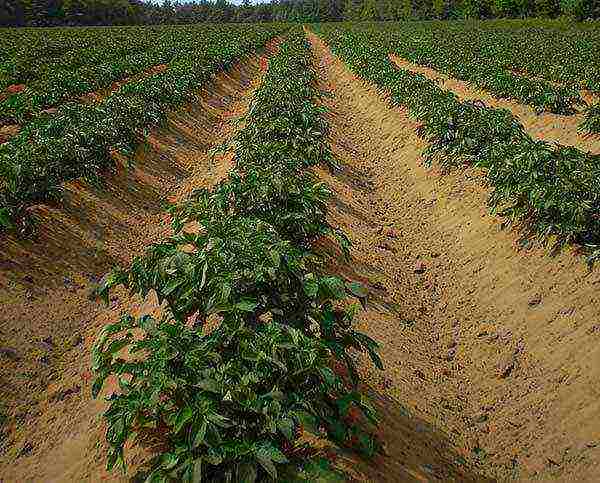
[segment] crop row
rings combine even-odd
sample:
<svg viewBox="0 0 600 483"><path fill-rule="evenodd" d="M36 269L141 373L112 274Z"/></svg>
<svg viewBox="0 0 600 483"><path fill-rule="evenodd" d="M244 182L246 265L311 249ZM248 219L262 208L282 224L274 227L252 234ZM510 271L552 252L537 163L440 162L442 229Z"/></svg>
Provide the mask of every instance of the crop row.
<svg viewBox="0 0 600 483"><path fill-rule="evenodd" d="M436 160L446 167L467 163L487 170L488 180L493 189L489 201L492 210L504 216L509 223L517 224L524 230L522 239L533 238L552 242L556 250L571 241L585 246L592 259L598 256L600 244L600 156L584 153L576 149L533 140L509 111L488 108L477 102L460 102L454 93L441 90L438 85L421 75L395 68L388 58L385 44L377 32L343 30L323 27L323 35L335 52L359 75L390 91L395 104L408 107L411 114L422 123L421 133L430 143L425 155L429 162Z"/></svg>
<svg viewBox="0 0 600 483"><path fill-rule="evenodd" d="M156 42L166 41L169 35L178 36L187 29L172 26L168 28L153 26L145 27L113 27L42 29L0 29L0 91L10 84L27 84L43 78L52 70L74 70L82 66L102 63L111 58L124 57L138 50L144 50Z"/></svg>
<svg viewBox="0 0 600 483"><path fill-rule="evenodd" d="M0 226L22 230L27 228L27 211L32 205L60 200L63 182L80 177L97 180L100 173L115 166L114 151L130 156L147 129L165 120L166 110L191 98L196 90L217 71L227 67L236 59L265 44L267 40L282 32L282 26L257 26L252 28L231 27L226 29L210 30L198 38L204 43L197 51L186 51L172 59L166 70L124 85L97 104L67 103L59 107L56 113L40 115L21 129L20 133L8 142L0 145Z"/></svg>
<svg viewBox="0 0 600 483"><path fill-rule="evenodd" d="M435 42L439 50L448 52L451 56L459 52L454 51L466 50L486 63L492 62L508 70L578 88L584 88L600 93L600 72L597 67L597 57L600 46L600 29L597 23L578 23L537 19L521 20L499 20L480 22L423 22L396 24L379 24L378 30L394 34L402 30L411 45L417 42L429 44Z"/></svg>
<svg viewBox="0 0 600 483"><path fill-rule="evenodd" d="M470 35L436 24L430 24L426 27L413 26L402 24L385 24L377 29L383 32L381 37L382 47L412 62L427 66L478 86L501 98L511 99L532 106L539 112L546 111L561 114L573 114L579 106L586 105L577 87L554 85L546 80L526 77L511 71L510 66L503 62L501 54L498 58L490 53L495 53L504 40L501 32L494 32L501 39L496 43L482 35L469 30Z"/></svg>
<svg viewBox="0 0 600 483"><path fill-rule="evenodd" d="M108 376L117 376L120 388L109 397L107 438L110 445L109 466L122 465L125 442L136 437L159 437L162 450L147 481L336 481L334 469L309 444L308 434L372 453L376 448L375 439L355 423L365 418L375 424L375 413L356 388L358 379L349 350L365 351L379 367L376 342L351 327L357 306L348 302L366 297L362 286L325 274L321 260L310 248L312 241L325 236L340 240L343 253L347 244L345 237L326 222L329 191L309 170L315 165L332 162L326 138L328 127L322 116L309 46L300 31L293 31L270 62L263 82L254 97L243 128L234 139L234 170L213 190L199 189L184 203L170 207L174 234L154 245L127 270L116 270L106 280L100 292L105 296L117 284L143 296L153 291L167 308L163 318L125 316L119 321L106 327L95 345L93 368L97 377L92 391L97 395ZM128 358L119 357L127 348Z"/></svg>
<svg viewBox="0 0 600 483"><path fill-rule="evenodd" d="M144 72L152 67L168 63L174 58L202 50L207 39L215 35L210 28L189 28L155 29L150 28L143 32L138 29L90 29L82 40L86 41L84 46L73 46L66 54L62 51L56 58L49 55L54 51L49 44L26 44L0 64L0 76L13 92L6 91L0 103L0 124L23 124L45 108L55 106L69 99L109 86L115 81ZM64 33L56 42L60 45L65 38L72 40Z"/></svg>

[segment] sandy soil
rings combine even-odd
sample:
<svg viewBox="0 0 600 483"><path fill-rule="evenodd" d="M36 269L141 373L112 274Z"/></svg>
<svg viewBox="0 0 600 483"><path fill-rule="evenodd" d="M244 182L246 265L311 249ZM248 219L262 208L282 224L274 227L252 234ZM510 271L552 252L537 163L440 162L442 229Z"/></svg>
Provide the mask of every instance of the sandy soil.
<svg viewBox="0 0 600 483"><path fill-rule="evenodd" d="M542 248L519 249L515 245L517 234L501 230L501 221L487 214L484 174L471 169L457 170L444 177L423 167L421 153L426 144L416 134L417 125L402 109L392 109L386 95L349 72L317 38L311 35L323 86L333 93L328 102L334 152L344 167L339 173L321 175L336 190L332 219L348 231L354 244L352 265L337 267L348 276L366 281L373 293L369 310L361 318L361 328L382 342L382 356L387 369L382 373L365 366L364 373L384 408L384 432L390 456L365 467L365 474L370 481L410 481L407 474L421 481L481 481L485 475L504 480L598 481L600 475L599 377L600 371L598 272L588 272L582 261L568 252L551 259ZM414 427L427 442L414 439Z"/></svg>
<svg viewBox="0 0 600 483"><path fill-rule="evenodd" d="M479 100L489 107L508 109L522 124L533 139L538 139L553 143L557 142L566 146L573 146L583 151L600 155L600 136L589 134L584 134L578 131L578 127L583 120L584 116L583 112L573 115L567 116L550 113L537 114L534 108L510 100L500 99L483 90L477 88L468 83L449 76L427 67L410 62L391 53L390 60L402 69L421 74L428 78L439 82L442 89L454 92L460 100ZM584 97L588 103L596 99L590 93L584 93Z"/></svg>
<svg viewBox="0 0 600 483"><path fill-rule="evenodd" d="M124 312L157 312L156 300L139 301L122 292L111 298L110 307L105 307L95 300L93 292L101 276L116 264L127 264L150 243L163 237L169 230L161 205L164 200L174 201L184 198L195 188L216 184L231 168L231 152L212 158L209 151L227 141L238 128L236 121L246 112L253 92L258 86L262 77L260 58L254 57L240 63L228 72L219 74L206 88L199 91L197 101L170 115L166 126L154 131L136 153L133 169L122 168L115 175L106 177L106 185L98 188L83 182L74 182L67 185L64 206L37 208L41 217L38 239L29 241L6 238L0 240L0 303L4 309L0 315L0 382L3 398L1 412L9 416L9 423L0 437L0 482L129 481L116 473L106 475L103 429L100 419L105 403L90 399L90 350L98 330ZM134 468L146 459L142 449L132 451ZM268 52L272 51L276 44L270 44Z"/></svg>

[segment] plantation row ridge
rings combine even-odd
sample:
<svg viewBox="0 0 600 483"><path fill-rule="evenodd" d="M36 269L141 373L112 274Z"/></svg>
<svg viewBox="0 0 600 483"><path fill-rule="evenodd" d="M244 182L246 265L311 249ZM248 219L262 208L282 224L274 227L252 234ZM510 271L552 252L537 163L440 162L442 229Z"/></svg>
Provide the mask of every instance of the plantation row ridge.
<svg viewBox="0 0 600 483"><path fill-rule="evenodd" d="M47 482L405 482L596 481L600 478L600 344L600 274L600 70L600 9L583 1L513 3L495 0L307 2L183 3L107 0L104 4L13 1L0 16L0 483Z"/></svg>
<svg viewBox="0 0 600 483"><path fill-rule="evenodd" d="M309 46L301 32L291 32L270 62L266 76L256 92L243 129L235 136L235 170L212 191L204 189L194 193L189 201L170 209L174 236L149 248L145 256L135 260L129 270L113 272L100 289L107 302L110 288L121 283L144 298L151 290L170 308L163 319L126 315L103 330L94 349L95 396L111 374L119 377L119 391L109 397L107 440L111 447L108 466L124 467L124 445L140 425L165 437L165 449L147 480L156 481L175 479L186 481L215 480L253 481L300 473L309 482L331 471L326 460L303 440L304 432L374 454L378 443L356 423L361 416L375 425L375 413L361 394L329 366L341 366L356 388L358 376L348 352L350 348L367 352L382 370L375 341L351 328L357 305L336 306L348 297L366 297L362 285L322 274L317 259L306 243L327 235L339 240L343 251L348 248L345 236L327 224L325 203L331 193L305 169L332 159L324 140L328 126L319 118L320 111L311 101L316 97ZM209 316L219 316L218 326L210 332L204 332ZM133 360L118 357L126 347ZM143 331L141 337L134 336L133 330Z"/></svg>
<svg viewBox="0 0 600 483"><path fill-rule="evenodd" d="M360 75L391 91L393 103L409 107L413 115L423 122L421 133L430 143L426 154L428 163L436 162L446 169L466 162L487 170L489 182L495 188L490 196L489 203L492 210L507 218L507 222L524 227L523 238L552 239L553 249L559 249L568 243L575 242L588 251L588 262L593 263L600 255L600 156L583 152L571 147L554 146L542 141L534 141L509 111L488 108L476 102L461 102L454 93L440 89L436 83L419 74L395 68L383 49L379 48L382 39L377 32L359 32L335 28L324 33L332 48ZM579 169L572 170L576 163Z"/></svg>
<svg viewBox="0 0 600 483"><path fill-rule="evenodd" d="M7 451L0 460L0 474L9 481L59 479L76 480L119 477L119 472L106 473L106 449L97 443L105 438L99 416L105 410L103 401L91 399L90 350L99 330L109 322L117 319L123 309L151 311L156 309L156 300L140 301L124 292L111 296L111 306L105 309L95 296L101 277L117 263L126 266L152 242L168 235L169 227L161 201L185 199L193 190L203 186L212 186L224 178L231 168L230 155L212 152L239 129L238 121L248 109L249 100L264 74L261 66L277 47L277 38L260 57L255 55L241 59L225 72L217 73L180 112L168 112L166 124L152 130L146 142L137 148L133 169L107 176L103 187L81 182L69 182L65 187L66 205L48 208L43 215L49 222L39 227L35 244L24 244L22 239L2 239L2 251L11 259L10 274L2 271L2 347L17 347L18 359L3 359L0 370L11 391L2 393L3 413L20 415L5 426L10 432ZM34 451L19 457L21 448L29 445L33 434L37 434ZM65 246L71 247L73 256L65 258ZM19 384L24 374L28 374L27 385ZM51 341L52 345L40 345L40 339ZM10 289L4 293L5 282L10 284ZM89 216L84 224L81 219L82 214ZM21 323L32 318L30 325ZM57 413L42 408L53 408Z"/></svg>
<svg viewBox="0 0 600 483"><path fill-rule="evenodd" d="M594 392L600 368L595 364L599 353L596 322L600 314L597 299L598 276L567 251L550 258L543 245L519 250L517 233L502 229L502 220L486 214L487 189L484 171L469 167L443 172L422 162L428 143L418 135L420 123L404 107L389 108L389 94L353 73L334 56L323 41L311 34L324 89L333 93L325 98L332 134L332 148L344 171L321 176L336 192L331 220L345 228L353 243L351 264L336 264L339 271L368 285L371 303L359 319L359 327L381 343L380 355L386 367L383 374L365 367L361 373L373 390L388 455L372 464L357 464L364 481L405 481L433 479L444 481L526 481L539 479L555 481L594 481L598 470L594 450L586 446L595 439L599 426L591 421L596 409ZM561 459L553 448L579 448ZM550 457L561 465L546 463Z"/></svg>
<svg viewBox="0 0 600 483"><path fill-rule="evenodd" d="M430 68L415 64L399 58L394 54L390 54L390 60L400 68L406 70L423 75L433 81L439 82L442 89L455 93L460 101L480 101L489 107L509 110L518 121L522 124L526 131L532 138L541 140L551 143L556 142L562 145L575 147L581 151L593 154L600 154L600 139L580 128L580 124L585 118L585 114L580 112L576 115L568 116L549 113L541 113L537 112L529 106L521 104L513 100L501 99L483 90L474 88L471 84L440 73Z"/></svg>
<svg viewBox="0 0 600 483"><path fill-rule="evenodd" d="M229 35L224 36L222 30L203 31L201 35L194 35L190 50L183 50L172 57L166 69L153 75L122 86L97 105L67 103L59 107L55 113L40 116L21 128L20 132L8 142L0 145L0 171L3 181L0 191L0 228L25 232L31 229L31 222L27 212L32 205L60 201L61 187L65 181L82 177L98 182L100 173L115 168L115 151L126 158L131 156L141 132L165 120L165 111L184 102L196 86L218 71L231 65L235 59L263 45L281 31L281 27L270 29L259 28L251 30L231 27Z"/></svg>

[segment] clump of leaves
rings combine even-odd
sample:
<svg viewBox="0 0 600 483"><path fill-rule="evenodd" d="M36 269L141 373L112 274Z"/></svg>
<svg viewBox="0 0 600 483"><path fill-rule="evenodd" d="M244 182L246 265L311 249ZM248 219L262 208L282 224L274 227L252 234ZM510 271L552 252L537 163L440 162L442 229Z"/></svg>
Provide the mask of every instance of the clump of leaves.
<svg viewBox="0 0 600 483"><path fill-rule="evenodd" d="M580 126L580 130L588 132L594 134L600 134L600 102L590 107L585 111L585 117L583 121Z"/></svg>

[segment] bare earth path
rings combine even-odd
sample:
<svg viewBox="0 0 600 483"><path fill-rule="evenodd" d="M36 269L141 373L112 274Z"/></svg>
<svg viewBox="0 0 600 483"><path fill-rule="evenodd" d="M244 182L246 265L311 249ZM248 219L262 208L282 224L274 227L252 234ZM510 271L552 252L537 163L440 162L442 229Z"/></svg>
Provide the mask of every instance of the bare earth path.
<svg viewBox="0 0 600 483"><path fill-rule="evenodd" d="M474 101L479 100L489 107L508 110L519 120L531 137L551 143L557 142L563 145L575 147L585 152L600 154L600 135L586 134L579 132L578 128L584 117L583 112L568 116L545 112L537 115L534 108L511 100L497 98L488 92L475 87L467 82L459 80L428 67L412 63L391 53L390 59L395 65L402 69L421 74L431 80L438 81L442 89L453 92L462 101L467 100ZM597 100L588 94L583 97L591 103Z"/></svg>
<svg viewBox="0 0 600 483"><path fill-rule="evenodd" d="M487 214L485 178L476 170L458 170L442 177L423 167L420 153L426 144L416 135L417 124L402 110L390 108L384 93L352 75L317 37L310 33L323 88L332 91L327 101L333 149L344 169L336 173L319 173L335 192L332 219L348 232L354 244L352 265L338 267L346 276L366 280L373 294L369 310L362 317L361 328L383 343L382 356L386 369L383 373L364 367L365 375L385 411L383 429L389 456L357 467L368 481L482 481L484 474L503 480L598 481L600 448L600 343L599 271L589 273L582 261L568 252L551 259L542 249L518 250L514 245L517 235L500 230L500 221Z"/></svg>
<svg viewBox="0 0 600 483"><path fill-rule="evenodd" d="M106 474L103 428L100 419L105 403L90 399L90 350L99 329L126 311L157 312L157 302L134 300L125 293L112 297L110 307L103 307L92 295L100 277L115 264L127 264L149 244L165 235L169 229L161 204L165 200L175 201L183 198L193 189L218 183L230 169L231 153L213 158L209 152L231 137L237 128L234 122L248 109L250 100L262 77L258 56L240 62L229 71L219 74L198 93L198 100L169 115L168 125L152 132L136 154L135 167L106 178L107 185L99 189L81 181L67 185L65 206L38 209L43 215L38 240L26 241L7 238L0 239L0 303L3 309L0 315L0 384L3 398L1 412L10 414L10 426L0 438L0 481L4 483L129 480L117 472ZM146 459L142 449L134 449L133 469ZM270 55L277 44L271 42L265 55Z"/></svg>

